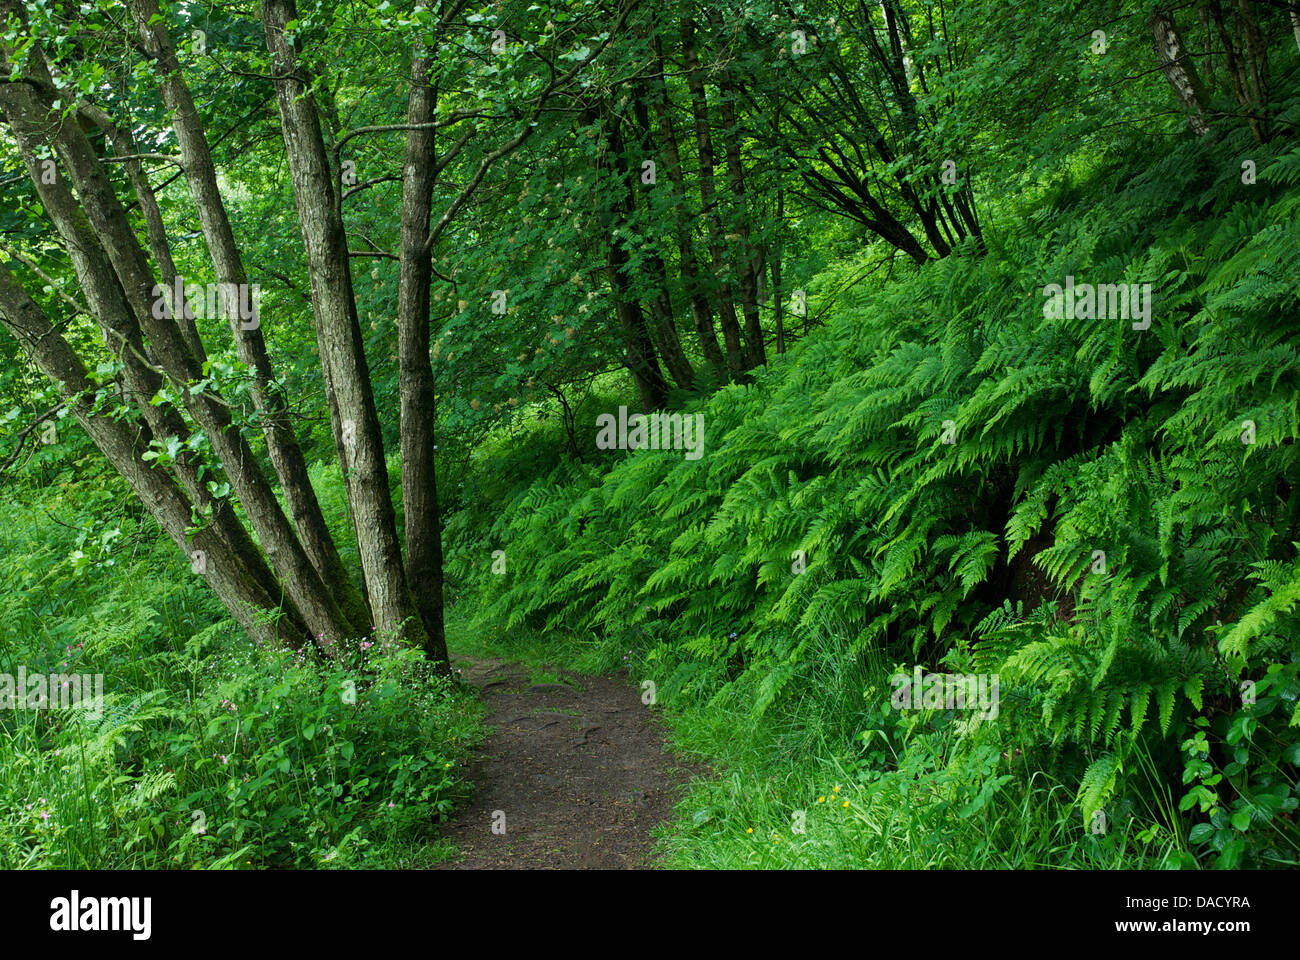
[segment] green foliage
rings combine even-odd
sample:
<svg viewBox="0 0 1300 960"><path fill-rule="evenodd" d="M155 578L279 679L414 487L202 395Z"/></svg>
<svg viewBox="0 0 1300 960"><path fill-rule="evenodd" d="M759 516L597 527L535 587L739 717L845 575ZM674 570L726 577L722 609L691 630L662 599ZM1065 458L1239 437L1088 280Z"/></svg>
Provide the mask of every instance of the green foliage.
<svg viewBox="0 0 1300 960"><path fill-rule="evenodd" d="M1255 149L1276 179L1245 187L1232 143L1185 143L1161 159L1099 166L1074 205L1054 211L1052 233L1040 236L1029 216L1001 225L986 257L971 249L901 279L856 287L820 334L772 362L753 385L736 385L684 408L704 415L707 455L694 463L666 451L636 451L608 469L565 463L488 513L464 512L448 525L450 565L480 624L567 631L639 650L666 697L716 705L744 697L751 723L802 698L818 635L840 637L833 655L846 664L867 655L997 673L1005 700L997 724L961 737L930 772L958 784L994 782L998 755L1023 748L1052 780L1053 816L1067 817L1058 791L1072 789L1071 843L1098 844L1087 828L1096 812L1137 818L1189 863L1296 862L1295 765L1285 760L1296 697L1289 686L1234 715L1239 680L1293 675L1300 625L1297 613L1300 356L1292 327L1299 197L1286 177L1296 151ZM1211 723L1210 757L1243 816L1225 798L1199 812L1226 817L1239 838L1213 841L1210 862L1186 839L1196 816L1150 788L1148 780L1178 781L1182 768L1175 746L1198 717ZM1080 282L1152 284L1151 328L1135 331L1128 318L1054 319L1045 312L1043 288L1071 276ZM925 737L908 741L882 766L914 775ZM490 573L490 549L507 551L506 575ZM963 808L979 799L956 790L951 802ZM823 277L811 296L837 285ZM967 762L988 772L971 780Z"/></svg>
<svg viewBox="0 0 1300 960"><path fill-rule="evenodd" d="M0 865L10 868L348 867L433 864L447 855L434 825L469 793L462 762L482 732L475 703L436 676L419 651L383 649L366 641L330 655L253 647L173 549L132 507L122 513L120 492L90 483L66 483L53 493L9 487L0 501L0 673L102 674L103 709L2 710L0 721Z"/></svg>

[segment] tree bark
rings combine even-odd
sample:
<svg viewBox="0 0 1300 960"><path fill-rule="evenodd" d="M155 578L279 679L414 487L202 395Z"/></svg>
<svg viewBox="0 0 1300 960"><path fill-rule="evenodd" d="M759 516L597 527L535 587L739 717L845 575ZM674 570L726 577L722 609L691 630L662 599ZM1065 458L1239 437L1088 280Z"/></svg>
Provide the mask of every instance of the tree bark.
<svg viewBox="0 0 1300 960"><path fill-rule="evenodd" d="M688 203L677 138L671 115L671 105L664 77L665 64L659 38L652 39L659 71L652 81L655 93L654 104L663 146L665 166L676 197L675 213L681 275L690 300L693 322L703 355L719 378L725 374L725 362L718 341L708 300L702 288L692 235Z"/></svg>
<svg viewBox="0 0 1300 960"><path fill-rule="evenodd" d="M183 294L179 303L171 303L171 295L175 288L178 274L157 200L142 163L138 160L129 160L124 163L145 220L150 249L160 273L168 305L190 348L200 363L206 361L206 353L190 310L185 302ZM136 154L135 145L129 134L121 130L103 110L91 104L81 104L78 112L103 131L116 153L123 156Z"/></svg>
<svg viewBox="0 0 1300 960"><path fill-rule="evenodd" d="M682 23L683 51L696 131L702 213L709 225L709 245L714 273L718 279L717 302L725 347L728 370L733 378L741 379L745 371L745 360L739 325L732 300L728 276L730 271L724 259L722 226L714 182L715 157L703 79L694 39L695 24L689 18Z"/></svg>
<svg viewBox="0 0 1300 960"><path fill-rule="evenodd" d="M654 248L645 256L648 271L656 292L649 302L659 349L670 374L680 388L689 389L694 385L695 372L682 347L677 333L666 265L655 238L646 240ZM649 159L653 153L652 131L648 102L649 95L645 83L639 83L636 88L634 110L637 121L642 158ZM640 164L631 164L628 168L628 178L633 190L640 179L635 175ZM629 214L635 205L629 203Z"/></svg>
<svg viewBox="0 0 1300 960"><path fill-rule="evenodd" d="M127 394L135 400L147 425L144 440L147 447L149 438L189 437L191 430L170 403L153 403L163 380L146 358L146 347L113 274L112 267L62 178L47 184L41 175L33 147L35 139L30 124L34 109L27 92L10 88L0 94L20 155L45 210L65 244L88 305L99 325L107 347L122 361ZM226 497L214 498L199 475L200 462L187 448L182 448L171 465L171 471L199 512L210 514L215 532L224 539L244 571L259 585L268 601L276 591L275 578ZM26 105L13 102L17 97L28 101ZM298 642L307 636L305 628Z"/></svg>
<svg viewBox="0 0 1300 960"><path fill-rule="evenodd" d="M357 526L368 534L358 543L375 628L383 633L424 648L430 642L405 577L381 434L353 291L347 243L336 194L339 189L330 168L308 75L285 36L285 25L298 16L293 0L262 0L261 7L291 179L307 257L319 351L337 402L337 428L348 456L349 492Z"/></svg>
<svg viewBox="0 0 1300 960"><path fill-rule="evenodd" d="M1198 137L1208 133L1209 127L1206 115L1206 94L1190 57L1176 28L1170 11L1166 8L1158 8L1151 17L1150 22L1156 54L1162 70L1187 114L1189 126Z"/></svg>
<svg viewBox="0 0 1300 960"><path fill-rule="evenodd" d="M720 112L723 128L723 137L728 179L736 212L734 223L740 267L740 299L745 322L746 364L748 368L764 365L766 361L765 348L757 297L758 284L750 241L744 170L739 143L739 127L734 108L735 86L730 69L726 69L720 87L721 95Z"/></svg>
<svg viewBox="0 0 1300 960"><path fill-rule="evenodd" d="M436 426L436 392L430 352L430 298L433 252L424 247L429 232L435 177L435 130L431 128L408 130L403 167L400 268L397 323L398 331L401 453L407 578L426 630L425 654L450 675L445 635L442 529L437 487L435 430ZM433 123L437 93L430 80L430 61L424 42L418 42L413 53L407 121L411 126Z"/></svg>
<svg viewBox="0 0 1300 960"><path fill-rule="evenodd" d="M250 578L213 526L202 527L190 534L191 504L164 472L153 468L142 457L147 450L141 434L108 416L93 413L90 398L96 393L79 358L5 266L0 262L0 320L48 378L59 386L71 412L112 466L127 481L153 517L202 576L232 616L255 642L268 643L281 639L299 643L305 626L282 614ZM200 566L194 558L200 551L204 559Z"/></svg>
<svg viewBox="0 0 1300 960"><path fill-rule="evenodd" d="M781 355L786 352L782 277L783 235L785 219L784 210L784 188L778 188L777 205L777 226L778 232L770 262L776 335L776 352Z"/></svg>
<svg viewBox="0 0 1300 960"><path fill-rule="evenodd" d="M262 417L267 448L301 542L320 578L330 586L355 635L367 633L371 627L370 611L346 570L325 520L308 473L307 464L283 397L274 384L274 370L259 322L248 328L232 305L227 317L239 358L254 373L250 393ZM218 281L242 289L248 279L218 185L210 147L188 86L184 82L174 48L161 17L156 0L131 0L131 11L143 46L158 64L163 101L170 110L186 176Z"/></svg>
<svg viewBox="0 0 1300 960"><path fill-rule="evenodd" d="M662 408L667 398L667 385L663 377L640 303L633 292L628 270L630 258L618 236L617 228L625 219L627 207L627 182L624 146L615 118L590 109L584 112L584 123L600 122L604 132L607 154L616 166L615 173L625 195L602 205L601 215L606 251L606 264L616 316L620 326L625 350L625 363L634 381L643 409L647 412Z"/></svg>
<svg viewBox="0 0 1300 960"><path fill-rule="evenodd" d="M41 94L29 108L40 112L39 122L32 125L42 137L49 135L62 161L62 169L71 179L113 276L97 275L93 279L102 291L119 284L133 321L132 343L141 328L148 334L150 349L169 378L180 386L202 379L198 364L171 316L155 316L152 306L156 281L104 170L78 123L65 123L52 105L56 92L39 46L29 48L25 83L8 85ZM231 421L227 407L208 392L182 391L187 410L207 435L254 527L272 564L313 634L338 638L349 634L348 624L307 559L245 439ZM75 233L63 235L66 243L85 246L86 238ZM6 111L15 106L13 92L7 91Z"/></svg>

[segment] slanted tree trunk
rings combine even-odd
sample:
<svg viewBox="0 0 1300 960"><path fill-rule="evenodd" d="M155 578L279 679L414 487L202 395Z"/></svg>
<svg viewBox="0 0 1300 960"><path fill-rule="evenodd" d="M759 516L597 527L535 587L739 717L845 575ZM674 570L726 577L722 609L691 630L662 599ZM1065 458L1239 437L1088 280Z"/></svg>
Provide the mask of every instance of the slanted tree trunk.
<svg viewBox="0 0 1300 960"><path fill-rule="evenodd" d="M201 364L206 360L206 352L196 327L192 313L185 302L183 292L180 302L171 302L178 274L157 199L140 160L125 160L124 164L145 220L150 250L160 273L168 305L190 348ZM103 110L91 104L81 104L78 109L80 114L104 132L115 152L121 156L131 156L137 152L133 141L128 133L121 130Z"/></svg>
<svg viewBox="0 0 1300 960"><path fill-rule="evenodd" d="M307 464L281 393L274 387L274 370L259 322L245 322L231 302L226 314L239 358L254 373L250 394L262 417L267 448L300 539L321 579L329 585L357 635L368 633L371 627L370 611L349 576L325 520L308 473ZM131 0L131 10L143 47L158 63L162 98L170 110L187 179L219 283L241 289L248 280L219 187L208 141L189 89L182 78L180 66L155 0Z"/></svg>
<svg viewBox="0 0 1300 960"><path fill-rule="evenodd" d="M69 177L132 314L133 326L147 333L152 357L173 382L186 385L202 378L200 367L174 320L168 315L156 316L153 305L156 280L123 209L93 149L78 124L64 122L52 103L58 95L39 47L34 45L28 53L24 88L40 92L41 134L49 137L61 160L61 171ZM335 639L350 635L352 628L312 566L241 432L232 422L226 405L208 393L185 390L182 395L188 412L206 433L254 527L268 558L314 634ZM68 244L85 242L75 234L63 236ZM104 276L96 281L107 287L115 280ZM13 96L4 105L12 119Z"/></svg>
<svg viewBox="0 0 1300 960"><path fill-rule="evenodd" d="M1166 77L1188 117L1189 126L1197 136L1203 136L1210 130L1206 113L1207 97L1189 54L1176 28L1170 11L1166 8L1159 8L1152 14L1150 22L1157 58Z"/></svg>
<svg viewBox="0 0 1300 960"><path fill-rule="evenodd" d="M20 155L47 214L62 236L76 238L66 244L89 308L97 320L108 348L121 360L127 393L137 404L146 423L145 444L152 438L187 437L191 430L170 403L153 402L162 385L162 378L148 359L146 347L108 261L64 180L58 177L47 183L39 169L29 119L34 112L27 92L9 87L2 93L9 109L5 111ZM210 515L213 529L225 542L245 573L265 590L276 581L263 556L237 518L227 497L214 498L200 476L200 462L186 447L179 450L171 465L171 472L200 513ZM25 108L12 102L15 96L30 101ZM301 642L307 634L305 629L295 642Z"/></svg>
<svg viewBox="0 0 1300 960"><path fill-rule="evenodd" d="M59 386L74 417L113 467L127 481L146 508L216 594L236 622L257 642L285 641L300 644L307 626L281 611L262 585L255 582L212 524L190 532L192 504L164 472L153 468L143 457L148 450L144 434L110 416L91 412L96 388L87 377L80 359L39 307L14 278L7 265L0 263L0 320L47 377Z"/></svg>

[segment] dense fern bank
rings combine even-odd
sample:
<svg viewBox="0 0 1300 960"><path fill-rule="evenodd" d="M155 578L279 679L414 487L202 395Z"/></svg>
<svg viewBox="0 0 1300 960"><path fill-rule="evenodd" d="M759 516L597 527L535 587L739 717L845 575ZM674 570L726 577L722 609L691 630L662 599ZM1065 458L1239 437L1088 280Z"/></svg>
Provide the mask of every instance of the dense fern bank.
<svg viewBox="0 0 1300 960"><path fill-rule="evenodd" d="M982 252L973 246L887 281L870 270L878 249L825 270L808 288L827 323L745 384L684 405L707 424L707 454L697 463L671 451L594 452L595 415L619 404L617 395L592 398L575 418L589 454L577 462L545 428L504 437L475 463L473 494L447 527L448 553L461 611L475 632L565 637L591 661L654 682L684 745L722 764L723 778L698 785L665 842L673 863L767 866L1295 866L1300 860L1296 783L1300 754L1300 554L1297 273L1300 262L1300 150L1251 144L1245 131L1178 145L1152 163L1135 141L1080 178L1063 177L1005 207ZM892 709L893 678L915 670L997 677L1001 699L996 715L954 708ZM1152 319L1052 316L1045 289L1070 277L1082 284L1152 284ZM1248 153L1259 169L1256 183L1243 183L1241 158Z"/></svg>

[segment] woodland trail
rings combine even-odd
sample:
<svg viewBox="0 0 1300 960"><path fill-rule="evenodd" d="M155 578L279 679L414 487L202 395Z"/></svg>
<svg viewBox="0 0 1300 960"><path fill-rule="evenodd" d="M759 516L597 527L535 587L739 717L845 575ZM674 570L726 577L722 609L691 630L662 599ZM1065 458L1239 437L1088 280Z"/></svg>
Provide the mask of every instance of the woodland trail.
<svg viewBox="0 0 1300 960"><path fill-rule="evenodd" d="M562 683L531 683L526 668L495 659L453 657L465 680L476 685L489 710L491 732L469 774L475 785L474 799L442 831L461 851L441 869L643 869L653 867L651 828L668 818L685 782L697 772L665 752L664 734L640 698L640 691L622 678L592 676L559 671Z"/></svg>

